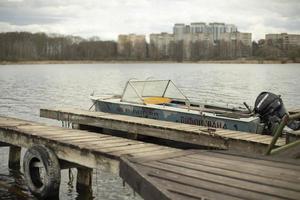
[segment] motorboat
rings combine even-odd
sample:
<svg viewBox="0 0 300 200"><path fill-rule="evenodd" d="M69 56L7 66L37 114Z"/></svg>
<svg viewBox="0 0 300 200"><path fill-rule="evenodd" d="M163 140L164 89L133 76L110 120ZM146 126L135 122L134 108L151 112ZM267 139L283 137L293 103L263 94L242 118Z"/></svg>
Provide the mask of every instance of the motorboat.
<svg viewBox="0 0 300 200"><path fill-rule="evenodd" d="M192 101L176 86L172 80L140 80L130 79L126 84L121 95L106 95L98 97L93 94L90 96L96 111L132 116L160 120L211 127L212 128L220 128L262 134L270 134L286 112L280 96L269 92L263 92L257 97L253 110L245 103L245 107L223 106L209 105Z"/></svg>

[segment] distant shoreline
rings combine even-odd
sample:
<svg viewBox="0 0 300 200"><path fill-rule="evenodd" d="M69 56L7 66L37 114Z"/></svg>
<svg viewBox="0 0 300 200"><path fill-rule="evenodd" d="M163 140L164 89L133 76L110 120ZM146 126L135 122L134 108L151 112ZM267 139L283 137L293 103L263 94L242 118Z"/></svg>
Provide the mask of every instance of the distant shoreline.
<svg viewBox="0 0 300 200"><path fill-rule="evenodd" d="M181 62L171 61L148 61L146 60L142 61L120 60L104 60L100 61L92 60L52 60L30 61L0 61L0 65L25 65L32 64L36 65L43 64L106 64L104 63L113 64L128 64L149 63L156 64L171 63L177 63L204 64L275 64L296 63L300 63L300 62L294 62L291 60L286 61L278 60L264 60L252 59L250 60L238 59L236 60L214 60L192 61L185 61Z"/></svg>

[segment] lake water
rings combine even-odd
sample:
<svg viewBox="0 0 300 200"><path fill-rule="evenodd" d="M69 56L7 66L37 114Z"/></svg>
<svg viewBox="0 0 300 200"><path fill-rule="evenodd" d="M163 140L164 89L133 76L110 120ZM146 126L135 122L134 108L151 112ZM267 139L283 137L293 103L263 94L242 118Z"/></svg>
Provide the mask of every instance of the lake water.
<svg viewBox="0 0 300 200"><path fill-rule="evenodd" d="M45 65L14 65L0 66L0 115L10 116L53 124L59 124L39 117L39 109L46 107L74 107L88 109L91 105L89 95L94 91L95 95L108 94L120 94L127 80L132 78L143 79L151 77L158 79L172 79L188 97L202 102L235 105L241 105L244 101L252 106L258 94L263 91L269 91L282 95L283 101L287 108L300 107L300 64L287 64L283 65L271 64L267 65L251 64L138 64L67 64ZM34 199L27 190L21 173L7 170L8 148L2 147L0 151L0 199ZM130 188L122 186L122 181L118 176L99 170L94 170L93 183L93 198L98 199L141 199L134 195ZM63 169L60 199L84 199L85 197L77 193L74 185L68 185L68 171Z"/></svg>

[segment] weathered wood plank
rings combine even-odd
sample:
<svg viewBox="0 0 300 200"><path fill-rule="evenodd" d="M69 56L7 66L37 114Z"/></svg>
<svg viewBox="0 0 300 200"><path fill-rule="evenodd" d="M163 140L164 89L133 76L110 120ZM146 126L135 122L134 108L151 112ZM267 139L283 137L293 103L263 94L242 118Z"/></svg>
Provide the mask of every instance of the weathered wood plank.
<svg viewBox="0 0 300 200"><path fill-rule="evenodd" d="M105 147L101 148L101 151L108 153L116 152L125 150L138 149L150 147L156 146L155 145L148 143L132 143L134 144L129 144L121 146L107 147Z"/></svg>
<svg viewBox="0 0 300 200"><path fill-rule="evenodd" d="M300 171L297 169L299 165L292 160L286 161L282 164L279 159L266 157L268 160L259 159L258 163L246 162L254 158L243 157L243 155L238 156L238 153L230 153L229 156L219 157L223 155L214 156L218 151L198 151L185 151L181 156L179 151L177 156L171 157L172 153L166 156L154 156L148 161L146 155L144 158L122 158L120 165L120 176L140 194L145 199L151 199L151 195L162 195L162 199L199 199L203 198L210 199L258 199L299 199L300 193ZM152 188L150 193L140 188L141 184L143 189L147 186ZM292 166L292 170L280 167L287 164ZM279 166L273 166L277 159ZM227 154L222 150L220 154ZM286 170L295 172L290 173ZM202 153L206 154L203 157Z"/></svg>
<svg viewBox="0 0 300 200"><path fill-rule="evenodd" d="M60 134L51 136L51 134L46 135L49 136L47 137L52 139L55 140L59 140L66 141L74 139L83 138L89 137L85 134L81 133L79 134L74 134L68 135ZM96 137L92 136L90 136L94 138ZM44 137L46 137L45 135Z"/></svg>
<svg viewBox="0 0 300 200"><path fill-rule="evenodd" d="M174 149L158 149L154 151L154 149L152 152L148 152L140 153L142 152L132 153L133 157L138 159L139 158L147 157L150 156L154 156L165 155L165 154L169 155L173 153L175 154L176 153L181 151L182 150Z"/></svg>
<svg viewBox="0 0 300 200"><path fill-rule="evenodd" d="M148 177L145 168L146 167L142 168L138 165L130 163L127 159L123 158L120 164L120 176L136 191L146 200L159 199L163 200L178 199L185 199L186 193L189 193L188 197L195 199L220 199L229 200L241 199L236 197L222 193L217 193L213 191L205 189L199 188L194 188L174 182L162 179L157 180L153 177ZM175 191L180 191L178 192L180 195L178 198Z"/></svg>
<svg viewBox="0 0 300 200"><path fill-rule="evenodd" d="M281 173L282 177L286 179L284 180L293 180L293 177L297 176L299 172L294 170L284 170L269 166L263 166L251 163L246 163L241 161L233 160L228 160L215 157L213 158L210 156L203 155L198 154L194 154L185 158L181 158L188 162L195 163L215 163L215 166L226 167L224 166L229 167L229 166L235 170L242 170L247 168L251 173L258 173L263 176L270 175L274 175L274 173Z"/></svg>
<svg viewBox="0 0 300 200"><path fill-rule="evenodd" d="M23 120L20 126L6 126L3 119L3 126L0 125L0 141L13 145L27 148L36 144L40 144L45 145L52 149L57 154L59 158L74 163L91 168L105 168L115 172L118 170L118 161L120 157L126 155L131 156L129 161L136 164L132 167L127 166L126 173L119 171L137 192L141 193L145 199L195 199L207 198L215 199L297 199L300 194L300 170L297 164L285 161L281 163L274 161L239 156L232 153L224 155L224 152L190 151L185 151L153 144L146 144L142 142L111 136L105 136L85 131L65 129L64 128L45 126L31 122L27 124ZM14 119L7 120L11 124L17 124L18 120ZM232 146L230 137L225 145ZM137 131L136 127L131 127L130 130ZM60 138L66 131L65 139ZM172 130L166 127L165 131ZM186 126L181 128L188 129ZM177 131L179 134L184 132ZM203 139L201 137L194 139ZM137 179L142 182L136 182ZM206 136L210 134L202 134Z"/></svg>
<svg viewBox="0 0 300 200"><path fill-rule="evenodd" d="M75 136L74 138L68 138L66 141L74 143L82 142L87 141L98 141L98 143L114 143L122 141L122 142L125 141L123 138L111 137L106 137L102 138L93 136L89 136L85 135L86 136L77 136L79 137ZM101 140L101 139L105 139L106 140Z"/></svg>
<svg viewBox="0 0 300 200"><path fill-rule="evenodd" d="M70 139L66 140L66 142L74 144L81 144L85 143L86 144L90 142L95 142L95 139L97 138L93 137L81 137L83 138Z"/></svg>
<svg viewBox="0 0 300 200"><path fill-rule="evenodd" d="M267 142L261 142L252 137L252 133L246 133L242 132L220 129L216 129L216 131L211 133L207 132L207 127L203 127L194 125L176 123L136 117L112 114L104 114L96 112L87 111L72 109L41 109L40 114L43 117L58 119L57 115L59 114L59 120L68 120L74 123L82 124L121 131L130 133L150 136L170 140L192 144L217 148L220 149L230 149L240 151L262 154L266 151L269 143ZM284 144L283 142L278 142L276 146ZM251 134L251 138L247 136Z"/></svg>
<svg viewBox="0 0 300 200"><path fill-rule="evenodd" d="M155 199L164 200L169 200L173 198L170 192L168 191L163 187L161 187L147 177L147 176L143 175L139 168L128 161L126 160L128 159L123 158L120 163L120 169L119 173L120 177L124 180L138 193L146 200L151 200Z"/></svg>
<svg viewBox="0 0 300 200"><path fill-rule="evenodd" d="M114 172L118 169L118 161L122 153L115 154L109 153L109 151L115 150L123 151L117 148L128 146L144 144L143 142L130 140L128 139L117 137L99 134L78 130L74 130L58 127L48 126L32 122L10 118L6 120L0 117L3 123L0 127L0 141L10 145L21 146L27 148L37 144L45 145L54 150L57 154L59 158L73 163L88 167L97 168L107 168ZM158 145L152 144L150 145L154 149L163 148ZM10 126L6 126L5 121L9 121ZM105 148L107 148L107 152L105 152Z"/></svg>
<svg viewBox="0 0 300 200"><path fill-rule="evenodd" d="M285 174L279 174L282 176L274 176L274 175L273 171L268 171L261 167L249 167L246 165L242 166L231 163L228 163L220 162L217 160L211 160L199 161L195 159L185 158L177 158L178 160L179 161L191 163L195 164L199 165L198 164L207 166L214 167L226 170L229 170L242 173L249 174L259 175L259 176L278 180L294 182L295 183L291 175L286 176ZM246 168L247 170L247 171L245 170Z"/></svg>
<svg viewBox="0 0 300 200"><path fill-rule="evenodd" d="M150 171L152 178L156 173L158 178L167 179L173 182L179 182L184 185L188 185L192 187L206 187L206 189L213 189L217 192L221 192L225 191L235 196L243 198L266 199L272 197L272 199L276 199L289 198L297 200L300 194L300 192L296 192L294 191L276 187L276 189L272 186L254 183L251 182L220 175L210 174L212 173L193 170L172 165L163 164L155 161L150 163L145 163L144 165L155 169Z"/></svg>
<svg viewBox="0 0 300 200"><path fill-rule="evenodd" d="M146 156L146 152L151 153L152 155L156 154L157 151L161 152L165 150L165 148L161 147L154 146L152 147L147 147L139 149L132 149L121 151L111 152L111 154L118 156L129 154L133 155L131 156L137 157L137 155L141 155L141 154Z"/></svg>
<svg viewBox="0 0 300 200"><path fill-rule="evenodd" d="M12 130L9 130L0 128L0 140L3 142L22 147L27 148L37 144L44 145L52 149L60 159L84 166L94 168L100 168L109 170L115 173L118 171L118 161L102 155L101 152L94 152L86 150L84 151L78 147L69 145L60 141L45 139L47 138L36 137L34 136L28 137L28 135Z"/></svg>
<svg viewBox="0 0 300 200"><path fill-rule="evenodd" d="M233 170L229 169L219 168L211 165L207 166L205 162L196 164L194 163L188 162L184 160L168 159L164 159L166 160L160 161L160 162L182 167L194 170L200 170L204 172L220 175L224 175L225 176L243 180L246 181L256 182L259 184L263 184L278 187L278 186L287 189L292 189L296 191L300 192L300 187L297 185L285 180L277 180L276 177L272 178L269 177L269 178L254 174L250 174L240 171L240 172Z"/></svg>
<svg viewBox="0 0 300 200"><path fill-rule="evenodd" d="M219 158L227 160L235 160L247 163L251 163L258 164L264 166L264 165L267 166L279 168L283 168L287 170L291 169L292 170L296 170L300 172L300 168L295 164L296 160L294 163L285 163L283 159L279 162L278 160L266 160L266 158L265 157L261 157L255 156L250 157L251 155L246 156L246 155L241 156L241 155L230 154L229 152L224 152L218 151L214 152L206 151L201 151L201 155L205 155L212 156L216 158ZM300 166L300 161L296 164L299 164Z"/></svg>
<svg viewBox="0 0 300 200"><path fill-rule="evenodd" d="M137 144L134 142L128 141L124 141L122 142L114 143L110 143L102 144L100 143L89 148L96 150L97 151L105 152L105 149L108 148L114 148L126 146Z"/></svg>
<svg viewBox="0 0 300 200"><path fill-rule="evenodd" d="M169 159L174 158L184 157L189 155L197 153L198 152L183 150L175 152L160 154L162 155L154 155L139 157L126 157L130 162L135 163L144 163L152 161L157 161Z"/></svg>

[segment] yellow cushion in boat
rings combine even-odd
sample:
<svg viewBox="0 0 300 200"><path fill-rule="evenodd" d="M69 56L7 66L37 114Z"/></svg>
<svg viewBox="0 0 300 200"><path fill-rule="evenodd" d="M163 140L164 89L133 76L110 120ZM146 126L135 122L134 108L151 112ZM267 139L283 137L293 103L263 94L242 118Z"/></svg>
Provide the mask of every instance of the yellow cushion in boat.
<svg viewBox="0 0 300 200"><path fill-rule="evenodd" d="M171 101L171 99L170 98L162 97L147 97L143 99L145 104L161 104L170 103Z"/></svg>

